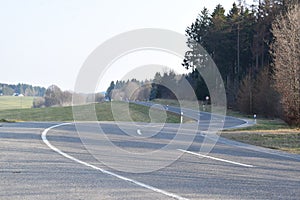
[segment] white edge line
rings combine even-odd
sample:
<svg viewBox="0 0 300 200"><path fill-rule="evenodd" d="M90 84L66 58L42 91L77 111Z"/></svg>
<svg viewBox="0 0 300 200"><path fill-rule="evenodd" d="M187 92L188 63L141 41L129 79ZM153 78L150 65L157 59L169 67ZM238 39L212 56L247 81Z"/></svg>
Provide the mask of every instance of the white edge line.
<svg viewBox="0 0 300 200"><path fill-rule="evenodd" d="M153 191L179 200L188 200L188 199L169 192L165 191L149 185L134 180L117 174L103 169L88 163L80 160L76 158L69 155L70 154L65 153L51 144L47 139L47 135L48 131L54 128L66 125L70 125L73 123L63 123L61 124L55 125L48 128L43 131L41 135L43 141L49 148L63 156L78 163L86 166L99 171L105 174L113 176L122 180L126 181Z"/></svg>
<svg viewBox="0 0 300 200"><path fill-rule="evenodd" d="M181 149L178 149L179 151L190 154L202 157L208 158L214 160L220 161L228 163L242 166L246 167L250 167L251 168L256 166L241 163L227 160L223 159L210 156L197 153Z"/></svg>

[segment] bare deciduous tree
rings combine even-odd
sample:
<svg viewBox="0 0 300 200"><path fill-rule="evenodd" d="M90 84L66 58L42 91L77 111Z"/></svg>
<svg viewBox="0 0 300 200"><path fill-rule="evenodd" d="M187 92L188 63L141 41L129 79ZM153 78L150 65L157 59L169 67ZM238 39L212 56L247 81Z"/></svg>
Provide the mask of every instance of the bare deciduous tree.
<svg viewBox="0 0 300 200"><path fill-rule="evenodd" d="M254 86L253 95L253 107L254 113L258 114L259 116L268 117L279 117L279 115L281 107L279 103L279 99L278 94L275 90L274 87L274 82L268 67L263 67L265 68L261 69L256 78Z"/></svg>
<svg viewBox="0 0 300 200"><path fill-rule="evenodd" d="M299 26L300 22L300 7L298 3L288 10L285 15L279 15L272 25L272 30L275 40L272 46L272 54L274 58L274 72L275 86L281 97L281 102L285 119L290 124L296 125L300 126L300 43L299 39L300 35L300 30Z"/></svg>

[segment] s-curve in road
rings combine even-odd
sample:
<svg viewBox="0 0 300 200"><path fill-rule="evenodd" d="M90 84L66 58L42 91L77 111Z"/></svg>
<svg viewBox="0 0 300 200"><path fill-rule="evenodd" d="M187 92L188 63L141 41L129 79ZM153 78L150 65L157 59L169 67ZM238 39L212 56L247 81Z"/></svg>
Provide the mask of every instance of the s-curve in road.
<svg viewBox="0 0 300 200"><path fill-rule="evenodd" d="M220 126L218 129L226 129L235 128L239 127L253 125L254 121L242 119L237 118L229 116L224 116L216 114L212 114L208 112L200 112L192 109L175 107L176 106L162 105L156 104L152 102L137 101L133 101L130 103L133 103L150 107L157 105L159 105L161 109L178 114L182 114L183 116L188 117L195 120L199 122L200 129L204 131L207 130L209 125L214 125L214 122L215 123Z"/></svg>
<svg viewBox="0 0 300 200"><path fill-rule="evenodd" d="M156 135L146 136L160 124L151 124L152 128L142 123L120 123L112 122L100 123L101 129L113 145L100 145L98 123L77 123L77 129L74 123L48 123L29 122L25 123L17 123L3 124L0 128L0 199L131 199L234 199L300 199L300 156L262 149L229 141L222 138L216 141L214 137L209 137L200 130L186 149L174 148L167 149L168 157L161 153L161 162L179 153L180 157L164 167L158 166L160 157L153 157L149 154L135 166L138 173L129 172L132 168L131 157L125 158L117 154L120 149L134 156L139 153L159 151L169 144L176 136L178 128L177 124L165 124ZM184 140L193 132L187 124L181 133L185 137L178 143L184 147L188 140ZM202 147L211 145L208 141L212 141L213 147L208 154L200 151ZM141 172L148 167L159 168L149 172ZM85 134L78 132L78 125L80 125ZM83 145L83 141L90 142L89 146ZM125 170L116 170L116 165ZM229 123L237 123L236 119ZM92 151L96 149L101 151Z"/></svg>

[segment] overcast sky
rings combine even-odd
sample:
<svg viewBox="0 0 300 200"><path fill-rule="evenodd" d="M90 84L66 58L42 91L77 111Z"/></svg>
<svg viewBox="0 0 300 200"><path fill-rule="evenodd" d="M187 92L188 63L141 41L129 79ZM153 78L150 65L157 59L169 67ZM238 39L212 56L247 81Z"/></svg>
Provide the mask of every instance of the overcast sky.
<svg viewBox="0 0 300 200"><path fill-rule="evenodd" d="M184 34L185 28L193 22L204 6L211 11L219 3L225 7L226 11L232 6L233 0L144 0L49 0L0 0L0 23L1 27L0 32L0 83L25 83L47 87L53 83L65 90L72 90L78 73L84 61L93 50L103 42L111 37L126 31L141 28L158 28L169 29Z"/></svg>

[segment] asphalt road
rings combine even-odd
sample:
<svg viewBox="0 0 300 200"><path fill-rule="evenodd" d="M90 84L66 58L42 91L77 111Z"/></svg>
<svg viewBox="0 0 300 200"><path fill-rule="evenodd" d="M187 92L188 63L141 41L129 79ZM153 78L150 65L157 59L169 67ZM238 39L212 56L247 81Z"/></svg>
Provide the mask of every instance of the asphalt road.
<svg viewBox="0 0 300 200"><path fill-rule="evenodd" d="M198 120L199 126L199 130L205 131L207 130L209 125L214 123L218 125L217 129L226 129L235 128L240 126L244 126L251 125L255 122L228 116L221 116L217 114L213 114L206 112L200 112L193 110L185 108L181 108L173 106L163 106L163 109L174 113L180 114L182 113L183 115L193 119ZM132 102L134 103L150 107L156 104L149 102L141 102L136 101L138 102Z"/></svg>
<svg viewBox="0 0 300 200"><path fill-rule="evenodd" d="M58 123L21 123L3 124L0 128L0 199L300 199L300 157L295 155L280 152L229 141L221 138L217 141L206 132L208 118L213 118L204 113L198 113L197 117L202 117L201 126L187 149L178 150L177 146L167 151L169 157L181 155L178 159L166 166L152 172L135 173L117 170L106 163L117 161L121 167L133 169L129 159L120 156L114 147L96 144L99 139L98 129L95 123L79 123L86 135L77 131L74 124L65 124L55 127ZM102 130L114 146L133 154L159 150L168 144L178 133L178 125L167 124L155 135L148 137L152 129L142 123L137 126L131 123L101 123ZM148 167L153 163L159 164L157 157L148 156L136 166L138 171ZM242 120L231 118L225 118L225 127L228 128L246 123ZM185 125L180 134L188 138L195 131L191 125ZM213 148L209 154L200 153L201 147L212 145L204 139L207 138L212 142ZM89 147L82 145L86 141L96 141ZM101 150L99 155L90 155L93 149ZM177 145L184 145L189 142L187 138ZM169 159L163 153L162 160ZM192 115L196 113L188 113Z"/></svg>

